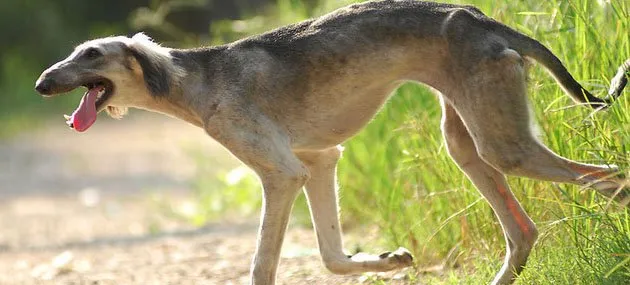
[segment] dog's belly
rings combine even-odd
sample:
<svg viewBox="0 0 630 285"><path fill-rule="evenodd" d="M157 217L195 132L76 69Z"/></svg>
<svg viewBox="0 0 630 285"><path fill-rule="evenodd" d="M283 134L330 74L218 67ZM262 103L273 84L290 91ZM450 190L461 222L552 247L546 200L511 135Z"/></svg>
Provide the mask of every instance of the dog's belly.
<svg viewBox="0 0 630 285"><path fill-rule="evenodd" d="M380 86L347 92L336 92L335 97L344 99L330 101L317 99L318 103L312 104L303 112L303 116L294 121L289 128L291 130L292 146L295 149L323 149L335 146L347 140L356 134L369 123L369 122L380 109L399 84L390 82Z"/></svg>

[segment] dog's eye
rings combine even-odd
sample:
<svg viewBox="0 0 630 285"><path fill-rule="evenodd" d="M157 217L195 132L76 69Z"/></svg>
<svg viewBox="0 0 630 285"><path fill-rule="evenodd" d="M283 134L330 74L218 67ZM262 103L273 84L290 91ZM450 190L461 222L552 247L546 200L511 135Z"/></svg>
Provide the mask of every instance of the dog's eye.
<svg viewBox="0 0 630 285"><path fill-rule="evenodd" d="M95 59L101 56L102 56L102 54L98 49L94 48L90 48L85 52L84 56L88 59Z"/></svg>

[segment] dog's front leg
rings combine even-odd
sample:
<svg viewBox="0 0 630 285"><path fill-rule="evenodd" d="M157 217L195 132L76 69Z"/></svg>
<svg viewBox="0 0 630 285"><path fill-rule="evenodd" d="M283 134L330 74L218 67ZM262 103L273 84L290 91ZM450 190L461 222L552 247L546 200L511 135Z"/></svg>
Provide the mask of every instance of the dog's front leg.
<svg viewBox="0 0 630 285"><path fill-rule="evenodd" d="M270 171L260 174L263 185L263 203L261 219L258 236L257 247L252 266L251 278L251 283L256 285L265 284L274 284L282 244L293 203L297 194L302 187L308 176L308 174L302 166L295 159L288 168L278 171Z"/></svg>
<svg viewBox="0 0 630 285"><path fill-rule="evenodd" d="M222 116L216 116L207 124L214 127L205 129L210 135L222 144L239 159L253 169L259 176L263 185L263 200L261 220L257 242L257 246L251 269L251 284L260 285L274 285L281 248L292 206L297 195L310 176L308 170L290 149L289 140L285 132L265 116L251 112L237 112L232 109L220 110Z"/></svg>

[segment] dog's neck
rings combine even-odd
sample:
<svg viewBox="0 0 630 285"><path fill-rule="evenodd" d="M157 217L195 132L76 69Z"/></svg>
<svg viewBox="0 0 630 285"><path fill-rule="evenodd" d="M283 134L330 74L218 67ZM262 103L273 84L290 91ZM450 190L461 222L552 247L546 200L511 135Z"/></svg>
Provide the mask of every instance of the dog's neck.
<svg viewBox="0 0 630 285"><path fill-rule="evenodd" d="M126 106L160 113L184 120L196 126L203 127L203 122L200 116L196 113L194 104L187 93L187 82L189 78L195 76L193 70L189 70L184 66L177 63L175 58L163 55L149 54L149 59L145 54L135 58L140 65L133 69L142 71L136 75L139 80L144 81L144 84L135 85L137 90L131 88L127 88L133 93L124 100ZM138 94L146 94L146 96L138 96ZM148 62L142 62L143 59Z"/></svg>
<svg viewBox="0 0 630 285"><path fill-rule="evenodd" d="M193 108L190 108L188 103L181 97L176 97L172 98L157 98L141 105L135 107L163 114L180 119L199 127L203 127L203 122L200 116L195 112Z"/></svg>
<svg viewBox="0 0 630 285"><path fill-rule="evenodd" d="M215 79L219 74L218 70L222 69L224 59L223 48L217 48L187 49L174 49L170 51L171 56L169 59L168 67L178 72L169 72L169 90L168 95L163 98L155 98L154 103L154 108L162 108L158 112L166 113L187 121L197 126L203 127L204 123L204 119L210 116L219 99L220 94L215 94L216 84ZM163 104L162 100L168 102L168 104Z"/></svg>
<svg viewBox="0 0 630 285"><path fill-rule="evenodd" d="M219 70L226 65L225 60L224 47L216 48L192 49L169 49L167 54L137 53L136 57L138 65L136 70L142 70L137 75L138 80L145 82L135 86L138 90L128 89L137 95L129 94L124 101L126 106L157 112L181 119L200 127L204 127L204 118L210 117L217 104L220 94L213 94L217 84L214 79L220 74ZM138 93L148 94L146 96L137 96Z"/></svg>

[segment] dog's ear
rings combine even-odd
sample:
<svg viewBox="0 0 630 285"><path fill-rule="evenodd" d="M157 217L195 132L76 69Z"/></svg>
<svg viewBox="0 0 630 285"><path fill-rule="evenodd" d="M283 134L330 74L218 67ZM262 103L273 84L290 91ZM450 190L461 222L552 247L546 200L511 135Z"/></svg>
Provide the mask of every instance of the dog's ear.
<svg viewBox="0 0 630 285"><path fill-rule="evenodd" d="M167 95L170 90L170 85L168 72L165 64L168 64L166 58L155 49L163 48L153 42L149 37L141 33L138 33L132 37L132 41L127 47L129 52L141 67L146 87L151 94L156 97L162 97Z"/></svg>

